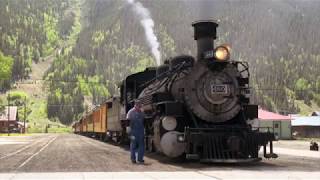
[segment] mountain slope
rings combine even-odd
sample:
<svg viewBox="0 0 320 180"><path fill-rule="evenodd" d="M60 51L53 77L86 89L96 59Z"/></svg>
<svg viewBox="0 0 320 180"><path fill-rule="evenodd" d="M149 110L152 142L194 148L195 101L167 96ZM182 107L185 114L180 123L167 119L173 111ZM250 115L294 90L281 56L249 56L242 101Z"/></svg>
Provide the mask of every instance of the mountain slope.
<svg viewBox="0 0 320 180"><path fill-rule="evenodd" d="M10 93L10 104L18 106L20 120L24 120L24 103L26 103L26 118L30 128L29 132L41 132L47 124L55 124L61 127L61 123L49 121L47 114L47 83L42 80L44 75L49 68L62 47L71 40L74 32L76 31L75 26L76 10L81 8L77 6L80 1L76 0L60 0L56 1L46 0L41 1L33 0L4 0L0 2L1 15L0 22L0 39L2 38L0 45L0 52L4 52L5 55L10 58L9 70L4 75L0 74L0 90L7 93L0 94L0 99L7 99ZM2 100L1 106L8 103Z"/></svg>
<svg viewBox="0 0 320 180"><path fill-rule="evenodd" d="M252 89L254 102L267 109L284 113L300 113L307 114L313 110L319 110L320 102L320 53L318 52L320 35L318 29L320 22L318 15L320 8L320 2L291 0L275 1L256 0L244 1L223 1L217 0L209 1L203 0L195 1L185 0L173 1L139 0L149 11L155 23L154 29L160 44L162 63L166 58L180 54L196 55L196 44L193 37L192 21L211 18L219 20L218 37L215 44L228 43L232 45L232 59L248 61L250 66ZM27 39L26 42L36 42L40 56L61 47L61 50L55 58L45 77L48 86L47 109L48 117L53 119L58 118L62 123L69 124L80 117L82 113L87 111L107 98L118 93L117 84L129 74L156 64L145 38L144 30L132 8L126 1L112 0L80 0L66 1L60 0L59 3L49 2L47 7L40 3L44 8L47 15L39 19L48 21L49 26L43 25L36 29L45 29L45 33L36 31L30 34L38 34L35 38ZM18 63L21 58L26 65L22 68L19 64L15 63L13 70L20 69L17 76L15 72L13 77L17 79L29 76L31 69L29 56L38 50L28 50L31 45L23 45L22 50L15 54L0 48L6 56L12 56ZM5 41L8 45L11 39L6 29ZM25 0L20 6L28 7L27 3L34 2ZM3 14L10 14L3 5ZM20 40L18 44L27 44Z"/></svg>

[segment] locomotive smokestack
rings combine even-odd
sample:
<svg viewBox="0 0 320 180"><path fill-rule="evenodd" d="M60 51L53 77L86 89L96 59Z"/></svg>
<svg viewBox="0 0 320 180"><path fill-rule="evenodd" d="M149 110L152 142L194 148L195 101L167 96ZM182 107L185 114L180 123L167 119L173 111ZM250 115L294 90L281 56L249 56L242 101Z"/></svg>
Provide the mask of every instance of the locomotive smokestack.
<svg viewBox="0 0 320 180"><path fill-rule="evenodd" d="M216 38L216 29L218 26L219 25L215 22L210 20L207 20L203 21L197 21L192 24L192 25L194 28L194 38L197 42L197 59L198 61L202 59L207 52L213 52L214 46L214 41Z"/></svg>

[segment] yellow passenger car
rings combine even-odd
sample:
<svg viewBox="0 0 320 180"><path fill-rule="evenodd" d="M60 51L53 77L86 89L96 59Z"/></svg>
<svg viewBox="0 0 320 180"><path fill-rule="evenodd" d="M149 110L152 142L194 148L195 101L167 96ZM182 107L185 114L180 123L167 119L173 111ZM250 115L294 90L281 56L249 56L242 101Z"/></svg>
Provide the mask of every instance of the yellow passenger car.
<svg viewBox="0 0 320 180"><path fill-rule="evenodd" d="M121 116L123 109L121 105L119 97L113 97L108 100L88 113L79 120L74 126L74 132L84 135L97 138L103 140L111 139L115 141L119 141L123 133L122 120L126 118Z"/></svg>

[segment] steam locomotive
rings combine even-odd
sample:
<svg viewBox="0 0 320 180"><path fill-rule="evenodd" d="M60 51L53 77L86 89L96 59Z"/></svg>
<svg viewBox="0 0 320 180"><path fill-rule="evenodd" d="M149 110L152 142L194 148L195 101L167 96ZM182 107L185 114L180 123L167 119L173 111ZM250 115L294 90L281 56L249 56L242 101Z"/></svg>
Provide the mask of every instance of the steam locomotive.
<svg viewBox="0 0 320 180"><path fill-rule="evenodd" d="M214 43L216 36L217 23L213 21L198 21L191 24L194 28L194 38L197 42L197 58L183 54L167 60L160 67L151 67L142 72L130 75L120 84L120 97L109 101L104 109L116 108L119 115L110 117L110 126L107 119L106 127L117 127L116 129L108 128L100 136L118 137L124 139L129 123L125 118L125 114L133 107L133 103L136 98L141 101L146 115L145 122L145 141L147 150L160 152L171 158L179 158L194 159L204 162L248 162L262 160L257 153L262 146L265 158L274 158L278 156L273 152L272 141L276 140L273 133L251 127L250 122L258 117L258 106L250 104L249 67L247 62L234 61L230 59L230 47L226 45L221 45L215 48ZM79 132L85 121L89 118L84 118L78 121L82 123ZM267 154L267 144L270 148Z"/></svg>

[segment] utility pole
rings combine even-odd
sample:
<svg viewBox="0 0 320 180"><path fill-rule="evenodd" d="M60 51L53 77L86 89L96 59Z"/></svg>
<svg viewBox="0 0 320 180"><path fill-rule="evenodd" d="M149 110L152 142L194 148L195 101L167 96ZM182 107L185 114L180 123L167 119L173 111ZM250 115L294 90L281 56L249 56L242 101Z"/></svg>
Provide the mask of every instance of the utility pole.
<svg viewBox="0 0 320 180"><path fill-rule="evenodd" d="M24 104L24 127L23 132L25 135L26 131L26 105L27 101L25 100L27 100L25 95Z"/></svg>
<svg viewBox="0 0 320 180"><path fill-rule="evenodd" d="M10 136L10 129L9 131L10 125L9 127L10 121L10 95L8 92L8 109L7 107L8 111L8 122L7 126L8 130L7 128L8 132L8 136Z"/></svg>

